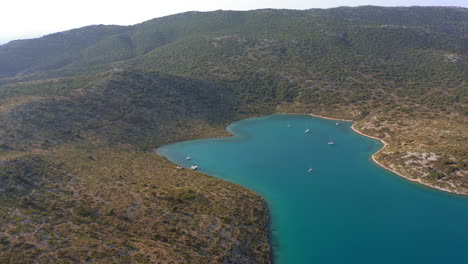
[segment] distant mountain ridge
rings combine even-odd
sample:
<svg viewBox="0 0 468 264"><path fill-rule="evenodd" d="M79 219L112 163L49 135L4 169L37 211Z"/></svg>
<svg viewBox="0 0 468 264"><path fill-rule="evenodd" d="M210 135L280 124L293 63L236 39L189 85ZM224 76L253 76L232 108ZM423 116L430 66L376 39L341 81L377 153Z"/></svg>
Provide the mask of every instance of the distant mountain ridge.
<svg viewBox="0 0 468 264"><path fill-rule="evenodd" d="M390 8L367 6L354 8L343 7L330 9L314 9L301 11L283 10L232 11L196 12L190 12L154 19L131 26L115 26L95 25L47 35L42 38L12 41L0 46L0 77L12 77L18 74L25 74L48 70L57 70L75 64L93 65L109 63L128 59L143 55L160 47L197 34L206 35L224 33L238 34L253 33L242 29L258 22L265 22L269 16L287 16L291 26L300 26L301 20L309 18L322 20L326 23L328 19L335 19L340 27L344 23L364 24L378 26L420 28L446 34L468 34L463 30L467 23L468 10L464 8L436 7L404 7ZM288 32L278 31L283 34Z"/></svg>

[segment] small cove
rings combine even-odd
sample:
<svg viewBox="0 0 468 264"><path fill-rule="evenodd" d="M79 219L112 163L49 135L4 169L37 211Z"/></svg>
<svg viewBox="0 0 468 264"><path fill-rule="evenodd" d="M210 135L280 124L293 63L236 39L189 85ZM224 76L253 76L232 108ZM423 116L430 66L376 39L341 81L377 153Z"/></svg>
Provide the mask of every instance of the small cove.
<svg viewBox="0 0 468 264"><path fill-rule="evenodd" d="M264 117L248 119L231 124L228 129L234 137L187 141L160 147L157 152L177 164L187 167L198 165L201 172L244 186L258 193L268 202L272 221L271 228L275 263L332 263L468 263L468 199L434 190L406 180L385 170L372 162L371 155L383 147L379 141L362 136L352 131L350 123L340 121L341 125L335 125L336 121L301 115L272 115ZM335 144L329 145L330 136ZM193 160L184 160L190 155ZM314 169L309 173L308 168Z"/></svg>

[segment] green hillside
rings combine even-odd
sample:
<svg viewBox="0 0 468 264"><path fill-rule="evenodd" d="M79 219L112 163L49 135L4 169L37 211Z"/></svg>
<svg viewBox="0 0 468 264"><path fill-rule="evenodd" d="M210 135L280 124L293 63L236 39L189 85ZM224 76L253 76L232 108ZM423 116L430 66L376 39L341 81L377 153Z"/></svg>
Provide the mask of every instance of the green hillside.
<svg viewBox="0 0 468 264"><path fill-rule="evenodd" d="M197 37L205 39L219 35L241 34L243 39L255 42L271 37L279 41L295 40L310 41L304 44L322 44L335 46L336 42L346 42L341 35L352 32L361 37L360 31L367 29L376 31L386 36L373 35L375 39L400 43L409 39L398 40L385 35L390 31L397 34L402 30L411 30L413 40L419 35L425 33L431 37L436 33L445 34L436 41L428 42L427 37L416 43L405 42L404 45L417 46L426 45L425 48L440 49L453 52L466 53L466 46L462 44L466 34L464 27L468 11L463 8L433 8L423 7L401 8L385 8L368 6L356 8L315 9L303 11L281 10L261 10L246 12L226 11L204 12L189 12L151 20L130 27L112 26L91 26L53 34L38 39L14 41L0 46L0 56L2 68L2 77L11 77L15 75L47 70L57 70L74 64L85 65L103 64L140 56L164 46ZM375 43L367 42L361 47L367 49Z"/></svg>
<svg viewBox="0 0 468 264"><path fill-rule="evenodd" d="M13 100L19 95L24 96L26 91L28 96L38 98L28 103L19 106L0 117L3 122L4 136L0 140L0 144L3 148L25 150L40 146L46 148L66 143L94 141L103 142L107 145L122 144L130 144L152 148L179 136L190 134L187 130L199 125L221 125L224 120L232 119L232 106L235 102L232 93L220 86L194 79L158 74L151 74L132 71L117 71L117 70L83 78L53 80L35 84L6 86L1 95L3 100Z"/></svg>
<svg viewBox="0 0 468 264"><path fill-rule="evenodd" d="M205 263L207 256L217 256L220 262L236 259L249 263L268 263L267 211L259 197L239 187L197 173L174 169L174 165L150 152L159 145L182 140L228 135L223 129L228 123L241 118L277 112L308 113L355 120L358 130L385 140L390 145L376 156L378 160L395 171L433 187L462 194L468 194L468 139L468 30L468 8L404 7L390 8L366 6L365 7L303 10L277 10L190 12L155 19L131 26L91 26L53 34L37 39L13 41L0 47L0 184L10 195L1 197L0 262L11 262L22 251L23 263L39 258L44 264L58 260L110 262L118 260L109 256L117 252L126 252L125 261L141 262L150 261ZM137 207L141 221L129 218L128 212ZM219 231L211 236L203 236L212 225ZM61 198L49 205L50 194ZM116 192L130 192L130 196L115 196ZM38 230L40 225L46 225L46 235ZM138 228L154 226L143 234ZM219 204L232 200L229 208ZM99 242L96 237L105 236L105 242ZM184 229L188 222L193 229Z"/></svg>

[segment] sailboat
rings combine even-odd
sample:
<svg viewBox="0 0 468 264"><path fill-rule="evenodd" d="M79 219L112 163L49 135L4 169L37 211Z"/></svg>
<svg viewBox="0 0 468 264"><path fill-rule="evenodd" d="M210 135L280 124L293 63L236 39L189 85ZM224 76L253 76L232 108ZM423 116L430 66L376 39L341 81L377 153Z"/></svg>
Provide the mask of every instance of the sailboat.
<svg viewBox="0 0 468 264"><path fill-rule="evenodd" d="M309 172L307 173L310 173L314 170L311 168L310 167L307 171Z"/></svg>
<svg viewBox="0 0 468 264"><path fill-rule="evenodd" d="M308 127L305 131L305 133L309 133L310 131L310 130ZM307 121L307 126L311 125L310 124L310 121Z"/></svg>
<svg viewBox="0 0 468 264"><path fill-rule="evenodd" d="M329 145L334 145L335 144L332 140L330 135L330 138L328 144Z"/></svg>

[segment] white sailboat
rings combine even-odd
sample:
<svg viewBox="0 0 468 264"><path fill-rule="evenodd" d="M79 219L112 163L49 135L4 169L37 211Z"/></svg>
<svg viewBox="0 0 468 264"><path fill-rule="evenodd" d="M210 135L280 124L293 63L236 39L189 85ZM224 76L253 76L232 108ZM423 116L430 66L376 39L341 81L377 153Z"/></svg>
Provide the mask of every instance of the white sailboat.
<svg viewBox="0 0 468 264"><path fill-rule="evenodd" d="M184 159L186 160L190 160L193 159L189 156L188 156Z"/></svg>
<svg viewBox="0 0 468 264"><path fill-rule="evenodd" d="M333 143L331 136L330 137L328 144L329 145L334 145L335 143L334 141Z"/></svg>
<svg viewBox="0 0 468 264"><path fill-rule="evenodd" d="M307 120L307 125L309 128L311 124L309 123L311 123L310 120ZM308 127L305 131L305 133L309 133L311 131Z"/></svg>

